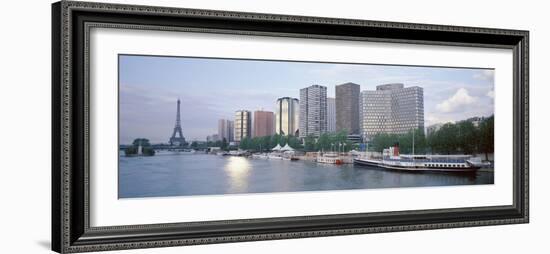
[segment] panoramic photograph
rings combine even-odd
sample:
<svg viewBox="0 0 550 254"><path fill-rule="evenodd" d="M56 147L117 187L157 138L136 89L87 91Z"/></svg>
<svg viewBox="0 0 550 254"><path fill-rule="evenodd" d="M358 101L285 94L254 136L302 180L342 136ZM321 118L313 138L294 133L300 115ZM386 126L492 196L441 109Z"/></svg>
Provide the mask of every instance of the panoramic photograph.
<svg viewBox="0 0 550 254"><path fill-rule="evenodd" d="M118 198L131 198L266 193L424 187L494 184L494 69L463 67L386 65L361 63L300 62L296 61L133 55L118 56L119 124Z"/></svg>

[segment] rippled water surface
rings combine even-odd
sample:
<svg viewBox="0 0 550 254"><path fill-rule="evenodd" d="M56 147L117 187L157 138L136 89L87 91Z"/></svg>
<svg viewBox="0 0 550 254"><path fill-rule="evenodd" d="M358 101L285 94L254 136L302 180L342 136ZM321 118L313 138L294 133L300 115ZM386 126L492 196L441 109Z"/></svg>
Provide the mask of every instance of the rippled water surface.
<svg viewBox="0 0 550 254"><path fill-rule="evenodd" d="M170 155L161 154L151 157L127 157L121 156L119 160L119 194L120 198L226 194L235 193L255 193L308 191L407 187L485 184L493 184L493 172L478 172L474 175L467 175L444 173L413 173L381 169L349 164L345 165L331 165L312 162L254 159L242 157L220 156L203 154L185 155Z"/></svg>

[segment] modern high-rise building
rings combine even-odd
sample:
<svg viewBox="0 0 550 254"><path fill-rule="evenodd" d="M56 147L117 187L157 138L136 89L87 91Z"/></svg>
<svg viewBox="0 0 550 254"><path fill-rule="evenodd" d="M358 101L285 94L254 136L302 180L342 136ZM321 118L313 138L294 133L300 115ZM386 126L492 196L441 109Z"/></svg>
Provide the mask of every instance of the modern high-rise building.
<svg viewBox="0 0 550 254"><path fill-rule="evenodd" d="M335 98L328 97L327 100L327 132L335 132L336 130L336 102Z"/></svg>
<svg viewBox="0 0 550 254"><path fill-rule="evenodd" d="M375 91L367 90L361 92L361 131L364 138L369 139L374 135L381 133L403 134L413 129L420 129L424 132L424 109L423 88L416 86L405 88L403 84L398 83L377 86Z"/></svg>
<svg viewBox="0 0 550 254"><path fill-rule="evenodd" d="M327 132L327 87L318 85L313 85L300 90L300 100L299 133L299 137L306 137L310 135L317 137L321 134Z"/></svg>
<svg viewBox="0 0 550 254"><path fill-rule="evenodd" d="M275 133L274 122L274 112L259 110L261 111L254 111L253 123L253 137L257 137L270 136L274 134Z"/></svg>
<svg viewBox="0 0 550 254"><path fill-rule="evenodd" d="M335 87L336 105L336 131L340 131L345 130L350 134L360 134L360 114L359 112L360 108L359 104L360 92L360 85L353 83L346 83L344 84L338 85Z"/></svg>
<svg viewBox="0 0 550 254"><path fill-rule="evenodd" d="M239 142L244 138L249 137L251 137L251 112L246 110L239 110L235 112L234 127L234 141Z"/></svg>
<svg viewBox="0 0 550 254"><path fill-rule="evenodd" d="M218 122L218 137L223 141L224 137L228 143L234 141L234 125L233 121L228 120L224 119L219 119Z"/></svg>
<svg viewBox="0 0 550 254"><path fill-rule="evenodd" d="M278 98L276 102L275 123L275 132L280 135L288 135L299 136L299 117L300 113L299 109L300 107L298 99L294 98L286 97Z"/></svg>

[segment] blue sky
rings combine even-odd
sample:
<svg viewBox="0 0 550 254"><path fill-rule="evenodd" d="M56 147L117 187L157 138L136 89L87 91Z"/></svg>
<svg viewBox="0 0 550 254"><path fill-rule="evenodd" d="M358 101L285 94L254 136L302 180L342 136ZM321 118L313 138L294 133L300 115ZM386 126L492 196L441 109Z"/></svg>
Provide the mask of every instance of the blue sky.
<svg viewBox="0 0 550 254"><path fill-rule="evenodd" d="M322 63L245 60L121 55L119 59L119 114L120 143L125 144L138 137L149 138L153 143L167 142L175 125L176 105L177 98L181 99L181 112L183 135L189 140L205 140L206 136L217 132L217 120L221 118L231 119L235 110L244 109L253 111L260 109L274 111L276 98L287 96L299 98L299 89L314 84L328 86L328 97L334 97L334 87L339 84L353 82L361 85L361 90L374 90L377 85L397 82L409 86L420 86L424 88L425 118L426 127L432 124L459 120L474 116L488 116L494 113L494 71L486 69L423 67L382 65Z"/></svg>

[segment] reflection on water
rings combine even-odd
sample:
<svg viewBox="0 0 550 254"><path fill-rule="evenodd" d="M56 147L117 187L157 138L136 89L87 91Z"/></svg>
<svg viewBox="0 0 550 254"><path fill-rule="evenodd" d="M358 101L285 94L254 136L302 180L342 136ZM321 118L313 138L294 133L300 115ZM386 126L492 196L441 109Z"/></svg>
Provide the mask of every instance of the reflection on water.
<svg viewBox="0 0 550 254"><path fill-rule="evenodd" d="M251 166L249 159L242 157L228 157L228 160L224 168L227 174L230 179L230 192L246 192L248 184L247 180Z"/></svg>
<svg viewBox="0 0 550 254"><path fill-rule="evenodd" d="M441 173L415 173L396 171L352 165L340 165L318 164L313 162L254 159L238 157L198 154L194 155L167 155L147 157L119 157L119 198L176 196L189 195L203 195L239 193L259 193L357 189L408 187L462 185L483 184L493 184L493 172L479 172L473 175L468 175Z"/></svg>

